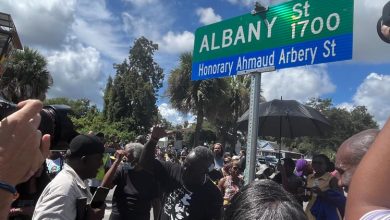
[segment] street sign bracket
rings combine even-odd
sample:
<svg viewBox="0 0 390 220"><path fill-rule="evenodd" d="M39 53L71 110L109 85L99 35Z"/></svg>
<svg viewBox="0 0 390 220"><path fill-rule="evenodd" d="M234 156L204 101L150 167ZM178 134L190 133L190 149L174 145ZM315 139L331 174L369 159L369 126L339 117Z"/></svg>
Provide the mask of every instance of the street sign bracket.
<svg viewBox="0 0 390 220"><path fill-rule="evenodd" d="M252 74L268 72L271 72L276 70L275 66L268 66L266 67L258 68L250 70L238 71L237 74L238 76Z"/></svg>
<svg viewBox="0 0 390 220"><path fill-rule="evenodd" d="M269 8L268 6L264 6L259 2L257 0L254 4L255 7L251 12L252 15L256 15L264 12L267 12Z"/></svg>

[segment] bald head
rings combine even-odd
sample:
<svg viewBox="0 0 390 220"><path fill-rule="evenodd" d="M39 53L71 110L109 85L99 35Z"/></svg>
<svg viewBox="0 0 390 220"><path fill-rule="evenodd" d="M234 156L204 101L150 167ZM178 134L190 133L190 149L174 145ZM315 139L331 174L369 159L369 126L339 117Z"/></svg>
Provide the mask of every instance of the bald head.
<svg viewBox="0 0 390 220"><path fill-rule="evenodd" d="M187 187L188 186L197 186L201 185L205 182L206 178L206 174L208 173L208 169L212 163L213 163L214 159L213 155L210 149L207 148L202 146L199 146L190 151L185 160L183 165L184 167L183 180Z"/></svg>
<svg viewBox="0 0 390 220"><path fill-rule="evenodd" d="M347 150L350 154L348 158L346 159L349 159L349 163L354 165L358 165L365 154L374 141L380 130L376 129L368 129L354 135L346 140L340 147L338 152L338 154L340 150Z"/></svg>
<svg viewBox="0 0 390 220"><path fill-rule="evenodd" d="M336 170L340 173L339 180L339 185L347 188L349 185L353 175L358 165L374 141L379 132L379 129L368 129L356 134L344 141L338 150L336 156Z"/></svg>
<svg viewBox="0 0 390 220"><path fill-rule="evenodd" d="M186 158L186 163L190 164L195 163L202 163L207 164L207 167L214 161L212 152L208 148L201 146L199 146L190 151Z"/></svg>

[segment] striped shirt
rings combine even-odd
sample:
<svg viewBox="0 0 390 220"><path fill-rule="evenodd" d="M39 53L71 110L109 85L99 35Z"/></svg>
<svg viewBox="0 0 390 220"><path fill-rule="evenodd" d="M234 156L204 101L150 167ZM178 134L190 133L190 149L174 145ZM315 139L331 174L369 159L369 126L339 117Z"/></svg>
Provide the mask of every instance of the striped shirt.
<svg viewBox="0 0 390 220"><path fill-rule="evenodd" d="M390 220L390 210L386 209L381 209L379 210L374 210L365 214L365 215L360 218L360 220Z"/></svg>

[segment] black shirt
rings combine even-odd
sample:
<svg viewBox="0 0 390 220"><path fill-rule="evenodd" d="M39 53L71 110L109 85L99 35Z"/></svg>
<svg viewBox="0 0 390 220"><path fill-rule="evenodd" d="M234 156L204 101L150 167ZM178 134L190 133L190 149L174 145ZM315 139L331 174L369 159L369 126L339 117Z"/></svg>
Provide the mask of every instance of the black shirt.
<svg viewBox="0 0 390 220"><path fill-rule="evenodd" d="M114 192L112 206L112 212L110 218L112 220L126 219L143 220L149 220L150 211L151 207L151 200L158 196L158 183L153 175L143 170L133 170L120 166L117 171L115 175L113 183L117 186Z"/></svg>
<svg viewBox="0 0 390 220"><path fill-rule="evenodd" d="M185 188L182 180L183 168L178 164L166 162L158 162L162 165L155 171L157 177L161 182L165 194L163 200L162 209L159 216L159 220L204 220L219 219L223 202L221 194L218 188L213 184L208 177L204 185L190 191Z"/></svg>

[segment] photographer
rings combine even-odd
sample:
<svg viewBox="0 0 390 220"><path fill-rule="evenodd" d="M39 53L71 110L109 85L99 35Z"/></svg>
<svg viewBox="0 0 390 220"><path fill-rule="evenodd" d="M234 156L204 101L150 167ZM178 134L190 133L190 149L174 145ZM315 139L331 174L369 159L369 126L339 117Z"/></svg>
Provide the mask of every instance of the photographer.
<svg viewBox="0 0 390 220"><path fill-rule="evenodd" d="M29 179L41 166L44 160L47 156L49 152L50 142L50 135L42 135L38 129L41 119L39 113L43 107L41 102L37 100L28 100L19 103L18 105L19 110L5 118L0 123L0 199L0 219L5 219L8 214L10 205L16 194L15 185L23 182Z"/></svg>
<svg viewBox="0 0 390 220"><path fill-rule="evenodd" d="M84 209L86 212L86 219L93 219L98 220L103 218L105 209L104 205L98 208L92 208L89 206L82 208L82 213L78 212L77 207L78 199L87 198L87 203L91 202L92 194L90 193L88 185L84 182L86 179L95 177L99 168L102 164L102 159L104 151L103 143L95 136L89 135L78 135L71 141L67 155L67 159L63 169L46 187L39 198L34 212L33 219L66 219L72 220L76 219L76 216L85 216Z"/></svg>

